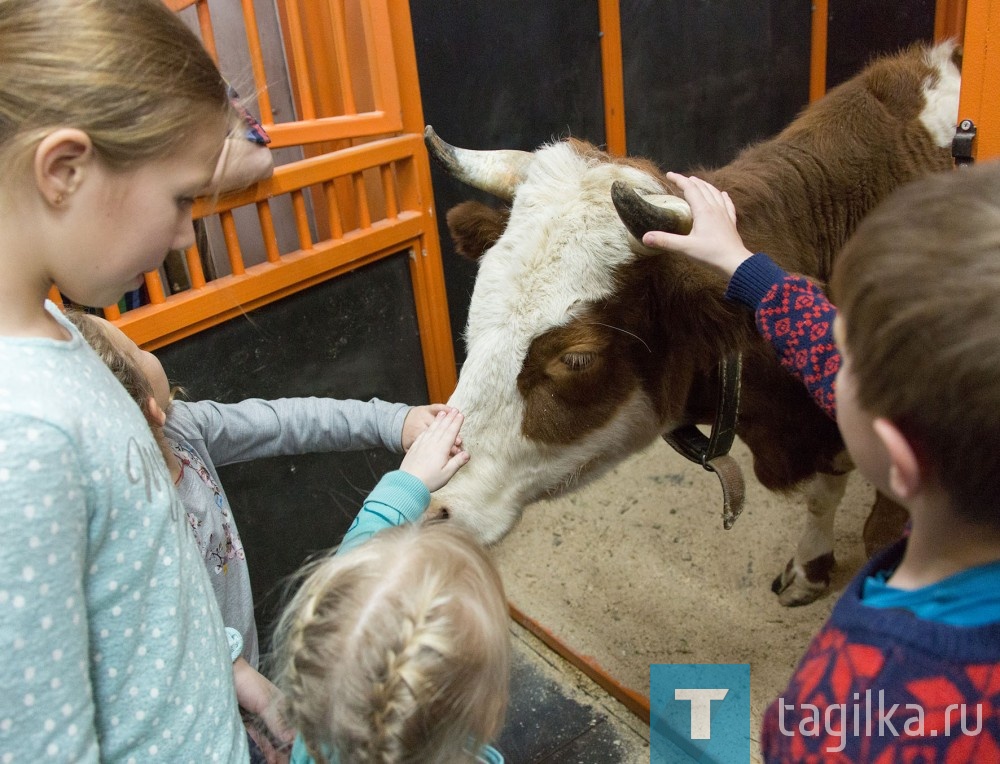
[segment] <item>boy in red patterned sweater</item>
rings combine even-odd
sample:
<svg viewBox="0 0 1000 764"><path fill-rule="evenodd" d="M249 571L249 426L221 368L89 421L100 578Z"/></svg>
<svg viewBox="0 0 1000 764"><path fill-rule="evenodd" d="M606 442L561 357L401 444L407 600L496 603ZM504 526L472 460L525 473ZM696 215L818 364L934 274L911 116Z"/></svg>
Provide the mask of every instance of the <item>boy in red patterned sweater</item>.
<svg viewBox="0 0 1000 764"><path fill-rule="evenodd" d="M758 331L773 344L783 366L802 380L820 406L836 419L850 455L865 478L910 511L911 533L871 559L850 583L794 673L787 689L766 711L760 747L767 762L1000 762L1000 223L1000 162L938 174L902 187L862 222L836 261L831 285L839 311L810 280L786 274L764 255L746 251L735 227L736 214L729 196L701 180L670 174L691 206L695 224L689 237L649 231L642 243L690 256L731 276L726 296L754 309Z"/></svg>

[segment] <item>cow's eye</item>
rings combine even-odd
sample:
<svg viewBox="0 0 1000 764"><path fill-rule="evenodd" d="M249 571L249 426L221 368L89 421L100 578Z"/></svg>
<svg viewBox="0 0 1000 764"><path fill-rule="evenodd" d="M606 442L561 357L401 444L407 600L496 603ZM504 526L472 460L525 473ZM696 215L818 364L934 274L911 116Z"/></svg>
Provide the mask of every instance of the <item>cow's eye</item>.
<svg viewBox="0 0 1000 764"><path fill-rule="evenodd" d="M595 357L595 353L569 352L561 356L561 362L569 369L573 371L580 371L588 367L593 361Z"/></svg>

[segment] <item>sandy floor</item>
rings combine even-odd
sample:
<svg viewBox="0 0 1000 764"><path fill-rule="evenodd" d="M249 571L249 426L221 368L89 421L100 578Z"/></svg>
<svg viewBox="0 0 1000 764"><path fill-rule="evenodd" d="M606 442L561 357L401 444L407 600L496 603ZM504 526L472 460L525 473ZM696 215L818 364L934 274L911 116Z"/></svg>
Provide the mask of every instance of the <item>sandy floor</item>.
<svg viewBox="0 0 1000 764"><path fill-rule="evenodd" d="M738 443L732 452L743 468L747 483L746 508L731 531L721 525L721 490L716 477L683 459L660 440L595 483L565 498L528 507L519 525L496 550L510 600L582 654L590 656L621 683L648 696L650 663L749 663L751 667L751 726L755 761L760 714L783 688L812 636L826 618L837 596L865 557L860 533L874 492L855 472L837 520L836 554L838 563L830 593L807 607L783 608L769 589L771 581L792 554L806 513L800 496L775 496L755 483L747 449Z"/></svg>

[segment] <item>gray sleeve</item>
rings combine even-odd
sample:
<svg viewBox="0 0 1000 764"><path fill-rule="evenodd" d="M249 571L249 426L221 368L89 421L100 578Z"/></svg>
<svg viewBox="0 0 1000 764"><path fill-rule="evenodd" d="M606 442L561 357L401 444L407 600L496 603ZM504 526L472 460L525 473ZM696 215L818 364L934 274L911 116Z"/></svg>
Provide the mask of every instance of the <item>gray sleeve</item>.
<svg viewBox="0 0 1000 764"><path fill-rule="evenodd" d="M366 402L323 398L291 398L272 400L250 399L234 404L224 404L211 401L188 402L176 400L171 406L165 429L167 436L175 439L202 440L216 465L232 464L265 457L318 452L360 450L380 446L396 453L402 453L402 427L410 407L405 404L394 404L375 399Z"/></svg>

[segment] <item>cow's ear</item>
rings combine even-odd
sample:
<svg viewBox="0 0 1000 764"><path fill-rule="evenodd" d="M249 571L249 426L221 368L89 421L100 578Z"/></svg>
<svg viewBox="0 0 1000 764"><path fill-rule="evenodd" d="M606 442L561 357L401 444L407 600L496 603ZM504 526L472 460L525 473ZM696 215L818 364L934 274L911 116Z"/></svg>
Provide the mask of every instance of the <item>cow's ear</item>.
<svg viewBox="0 0 1000 764"><path fill-rule="evenodd" d="M475 261L501 237L509 218L509 211L494 209L479 202L467 201L457 205L448 211L446 218L449 231L457 253L464 257Z"/></svg>

